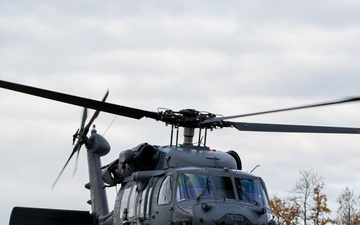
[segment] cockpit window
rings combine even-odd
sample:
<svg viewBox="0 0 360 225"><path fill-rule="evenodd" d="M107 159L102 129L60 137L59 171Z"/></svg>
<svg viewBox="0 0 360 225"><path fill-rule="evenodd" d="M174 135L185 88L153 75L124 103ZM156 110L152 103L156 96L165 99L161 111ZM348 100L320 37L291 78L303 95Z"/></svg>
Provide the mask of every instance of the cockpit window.
<svg viewBox="0 0 360 225"><path fill-rule="evenodd" d="M235 182L237 186L238 193L240 198L240 200L255 203L253 204L258 204L267 207L269 207L268 199L264 188L262 184L260 179L248 178L235 178Z"/></svg>
<svg viewBox="0 0 360 225"><path fill-rule="evenodd" d="M216 193L218 198L221 199L235 199L235 196L232 182L230 177L215 176L214 178Z"/></svg>
<svg viewBox="0 0 360 225"><path fill-rule="evenodd" d="M176 199L177 201L181 201L189 199L200 198L214 198L211 181L209 177L209 176L197 174L191 174L185 173L187 174L181 174L178 180L176 195Z"/></svg>
<svg viewBox="0 0 360 225"><path fill-rule="evenodd" d="M215 198L221 200L230 199L242 201L270 208L266 190L261 179L254 177L248 177L212 176L201 174L184 173L180 175L177 182L176 195L176 201L178 202L190 199L211 198ZM237 196L234 194L237 193Z"/></svg>
<svg viewBox="0 0 360 225"><path fill-rule="evenodd" d="M172 178L171 176L167 176L162 183L159 193L158 202L159 205L168 204L171 202L172 191L171 186L172 188L171 182L172 184Z"/></svg>

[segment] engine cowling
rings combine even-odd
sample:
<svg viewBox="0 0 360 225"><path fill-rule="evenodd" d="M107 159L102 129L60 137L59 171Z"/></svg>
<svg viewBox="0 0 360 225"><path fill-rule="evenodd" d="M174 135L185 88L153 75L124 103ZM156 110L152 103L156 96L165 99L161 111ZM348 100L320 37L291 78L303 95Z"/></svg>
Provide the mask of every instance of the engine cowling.
<svg viewBox="0 0 360 225"><path fill-rule="evenodd" d="M130 176L133 172L140 171L150 170L155 169L159 161L160 157L160 153L157 147L150 145L146 143L143 143L131 149L125 150L119 153L119 158L111 163L107 166L102 169L102 175L103 181L110 185L114 185L120 182L126 177Z"/></svg>
<svg viewBox="0 0 360 225"><path fill-rule="evenodd" d="M233 157L235 159L237 167L238 170L242 170L242 163L239 155L233 150L229 150L231 151L226 152Z"/></svg>

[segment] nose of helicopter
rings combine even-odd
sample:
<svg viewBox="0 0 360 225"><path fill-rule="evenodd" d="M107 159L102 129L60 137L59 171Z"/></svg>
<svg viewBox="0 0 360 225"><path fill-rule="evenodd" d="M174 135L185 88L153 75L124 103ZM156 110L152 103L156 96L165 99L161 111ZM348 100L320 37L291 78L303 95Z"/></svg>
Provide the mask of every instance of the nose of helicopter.
<svg viewBox="0 0 360 225"><path fill-rule="evenodd" d="M208 225L212 224L217 225L263 225L268 224L268 221L265 208L261 207L253 206L249 206L238 204L229 204L207 203L203 202L193 206L193 216L192 225Z"/></svg>

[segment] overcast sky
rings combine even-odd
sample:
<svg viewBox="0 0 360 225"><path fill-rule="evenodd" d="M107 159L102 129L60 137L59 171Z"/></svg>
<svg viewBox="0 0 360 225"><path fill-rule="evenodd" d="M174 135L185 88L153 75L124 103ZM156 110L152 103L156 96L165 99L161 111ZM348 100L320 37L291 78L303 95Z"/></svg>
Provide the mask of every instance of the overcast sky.
<svg viewBox="0 0 360 225"><path fill-rule="evenodd" d="M110 90L108 102L154 111L161 107L177 110L189 108L225 115L241 114L341 99L360 95L360 2L354 0L296 1L95 1L14 1L2 0L0 4L0 79L100 100L106 91ZM1 186L0 223L7 224L13 206L90 210L86 202L90 194L83 186L88 181L85 148L80 155L78 172L72 176L76 161L71 162L52 192L50 188L72 150L72 135L80 125L82 108L0 89L1 109L1 121L0 138L1 144L0 173ZM250 133L228 128L209 133L208 146L220 150L236 150L242 159L244 170L249 171L260 164L254 173L265 180L270 195L286 197L299 177L299 171L312 169L324 178L325 188L331 210L337 211L336 199L346 186L360 195L360 137L356 135ZM135 120L102 113L96 121L98 132L103 134L115 117L114 122L105 134L112 147L112 152L102 160L104 165L117 158L119 152L145 142L158 145L169 144L170 129L163 124L149 119ZM253 122L288 123L360 127L360 102L270 115L248 117L238 121ZM112 209L116 190L109 189L109 202Z"/></svg>

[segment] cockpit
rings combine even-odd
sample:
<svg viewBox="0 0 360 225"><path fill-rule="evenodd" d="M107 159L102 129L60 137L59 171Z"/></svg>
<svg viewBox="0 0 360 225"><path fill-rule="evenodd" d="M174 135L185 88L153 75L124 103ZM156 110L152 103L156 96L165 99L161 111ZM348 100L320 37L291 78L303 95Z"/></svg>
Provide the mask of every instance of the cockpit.
<svg viewBox="0 0 360 225"><path fill-rule="evenodd" d="M154 173L148 179L146 175L151 174L146 171L142 174L135 176L135 179L130 181L121 187L115 202L114 213L114 222L119 223L140 221L144 224L151 224L150 221L155 221L155 224L170 224L176 225L205 224L265 224L273 219L265 185L261 178L248 173L237 170L228 169L212 168L187 167L174 169L165 172L159 171L159 176Z"/></svg>
<svg viewBox="0 0 360 225"><path fill-rule="evenodd" d="M268 196L262 180L260 178L253 176L246 176L239 174L229 176L217 175L211 175L191 173L183 173L179 175L177 182L176 195L176 201L179 202L187 200L204 198L209 199L227 200L232 200L250 203L268 208L269 208Z"/></svg>

